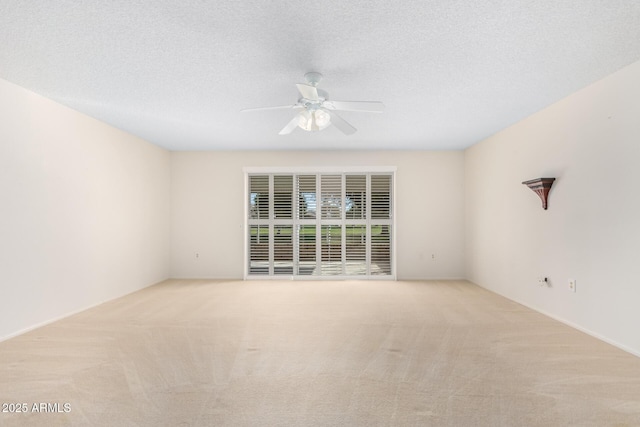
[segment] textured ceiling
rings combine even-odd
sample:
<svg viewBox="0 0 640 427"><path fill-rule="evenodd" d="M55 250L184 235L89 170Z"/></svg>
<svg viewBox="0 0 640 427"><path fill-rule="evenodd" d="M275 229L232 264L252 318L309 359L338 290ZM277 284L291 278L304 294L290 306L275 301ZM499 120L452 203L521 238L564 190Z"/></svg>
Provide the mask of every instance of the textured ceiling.
<svg viewBox="0 0 640 427"><path fill-rule="evenodd" d="M448 0L368 1L326 0L314 2L247 0L116 1L87 0L0 0L0 77L172 150L313 149L463 149L640 58L640 0L480 0L476 1ZM387 109L381 114L342 112L342 116L359 130L352 136L343 136L334 126L313 134L297 129L291 135L279 136L278 131L292 118L292 111L239 112L244 108L292 104L299 98L294 83L303 82L307 71L319 71L325 76L320 85L335 100L383 101Z"/></svg>

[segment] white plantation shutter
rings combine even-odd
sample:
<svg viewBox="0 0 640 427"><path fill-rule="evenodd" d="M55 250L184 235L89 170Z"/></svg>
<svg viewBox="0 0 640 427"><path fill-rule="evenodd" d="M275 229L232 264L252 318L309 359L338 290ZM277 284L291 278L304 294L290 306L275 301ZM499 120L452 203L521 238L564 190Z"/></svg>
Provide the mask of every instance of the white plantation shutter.
<svg viewBox="0 0 640 427"><path fill-rule="evenodd" d="M345 225L345 275L367 275L367 240L366 225Z"/></svg>
<svg viewBox="0 0 640 427"><path fill-rule="evenodd" d="M249 264L249 274L256 275L269 275L270 271L270 239L269 220L270 188L269 183L270 177L267 175L254 175L249 177L249 195L248 199L249 207Z"/></svg>
<svg viewBox="0 0 640 427"><path fill-rule="evenodd" d="M367 193L367 175L363 174L345 175L345 196L344 200L345 212L345 275L351 276L356 275L365 275L368 273L367 250L368 241L367 236Z"/></svg>
<svg viewBox="0 0 640 427"><path fill-rule="evenodd" d="M343 275L342 250L342 227L339 225L322 225L320 238L321 244L321 260L320 275Z"/></svg>
<svg viewBox="0 0 640 427"><path fill-rule="evenodd" d="M393 173L264 173L248 174L248 276L344 277L393 277L392 247Z"/></svg>
<svg viewBox="0 0 640 427"><path fill-rule="evenodd" d="M371 175L371 216L372 220L381 219L391 219L391 175Z"/></svg>
<svg viewBox="0 0 640 427"><path fill-rule="evenodd" d="M342 175L321 175L321 219L326 220L340 220L342 215Z"/></svg>
<svg viewBox="0 0 640 427"><path fill-rule="evenodd" d="M273 178L273 210L272 214L273 232L273 274L278 275L292 275L294 259L293 254L293 225L292 221L293 217L294 205L293 175L275 175Z"/></svg>
<svg viewBox="0 0 640 427"><path fill-rule="evenodd" d="M297 244L296 248L297 274L307 276L311 275L316 271L317 263L317 234L316 230L317 208L316 175L296 175L296 190L298 202L298 208L296 216L296 226Z"/></svg>
<svg viewBox="0 0 640 427"><path fill-rule="evenodd" d="M249 181L249 192L250 214L251 219L269 219L269 175L256 175L254 176L250 176Z"/></svg>
<svg viewBox="0 0 640 427"><path fill-rule="evenodd" d="M269 252L269 225L251 225L249 228L249 236L250 242L249 249L250 253L249 260L249 274L264 275L269 275L269 264L270 259Z"/></svg>
<svg viewBox="0 0 640 427"><path fill-rule="evenodd" d="M273 183L274 193L273 197L274 201L274 206L273 219L292 219L293 217L294 198L293 187L293 176L281 175L277 175L273 177Z"/></svg>
<svg viewBox="0 0 640 427"><path fill-rule="evenodd" d="M345 202L346 218L349 220L365 220L367 211L366 206L367 184L367 175L346 175L345 180Z"/></svg>
<svg viewBox="0 0 640 427"><path fill-rule="evenodd" d="M320 175L321 211L321 215L320 222L321 226L319 239L320 243L320 275L343 275L342 246L342 203L343 199L342 190L342 175Z"/></svg>
<svg viewBox="0 0 640 427"><path fill-rule="evenodd" d="M274 225L274 274L281 274L292 275L293 273L294 253L293 246L293 229L292 225Z"/></svg>
<svg viewBox="0 0 640 427"><path fill-rule="evenodd" d="M392 201L391 189L392 189L391 175L371 175L371 227L370 231L371 243L371 275L387 275L391 274L391 251Z"/></svg>
<svg viewBox="0 0 640 427"><path fill-rule="evenodd" d="M317 204L316 199L316 175L297 175L297 186L298 208L297 218L301 220L315 220L316 216L316 208Z"/></svg>

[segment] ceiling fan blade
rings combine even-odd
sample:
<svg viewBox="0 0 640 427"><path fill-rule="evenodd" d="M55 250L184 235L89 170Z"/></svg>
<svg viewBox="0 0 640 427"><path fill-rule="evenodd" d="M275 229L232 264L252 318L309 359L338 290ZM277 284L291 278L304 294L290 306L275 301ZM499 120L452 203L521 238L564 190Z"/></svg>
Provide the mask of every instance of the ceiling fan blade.
<svg viewBox="0 0 640 427"><path fill-rule="evenodd" d="M324 107L333 110L347 111L370 112L374 112L379 113L384 110L384 105L382 102L372 101L325 101L323 104Z"/></svg>
<svg viewBox="0 0 640 427"><path fill-rule="evenodd" d="M334 112L329 110L323 109L325 111L330 115L331 119L331 124L332 124L346 135L350 135L356 132L358 130L347 122Z"/></svg>
<svg viewBox="0 0 640 427"><path fill-rule="evenodd" d="M243 109L239 111L242 112L251 112L255 111L272 110L294 109L298 108L302 108L303 107L297 104L292 104L294 105L275 106L269 107L262 107Z"/></svg>
<svg viewBox="0 0 640 427"><path fill-rule="evenodd" d="M279 133L281 135L290 134L298 125L300 121L300 115L298 112L292 119Z"/></svg>
<svg viewBox="0 0 640 427"><path fill-rule="evenodd" d="M303 98L310 99L308 100L318 101L319 99L317 88L313 86L305 84L296 84L297 87L299 91Z"/></svg>

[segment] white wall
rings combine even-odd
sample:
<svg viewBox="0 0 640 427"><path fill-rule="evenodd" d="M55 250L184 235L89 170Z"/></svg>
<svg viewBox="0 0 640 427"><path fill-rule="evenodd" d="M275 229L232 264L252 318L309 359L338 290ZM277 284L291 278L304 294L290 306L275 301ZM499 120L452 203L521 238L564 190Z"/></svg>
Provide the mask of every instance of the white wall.
<svg viewBox="0 0 640 427"><path fill-rule="evenodd" d="M242 278L244 269L244 180L243 167L376 166L396 166L397 242L397 278L402 279L463 278L464 152L374 152L350 151L316 152L307 151L293 152L271 151L267 152L175 152L171 154L172 180L171 276L177 278Z"/></svg>
<svg viewBox="0 0 640 427"><path fill-rule="evenodd" d="M465 154L466 228L466 276L473 282L573 325L640 356L640 162L640 61L586 88L467 150ZM520 182L539 177L557 177L550 194L548 211L543 211L539 197ZM551 288L538 287L537 276L550 277ZM567 283L570 278L577 279L577 293L570 293Z"/></svg>
<svg viewBox="0 0 640 427"><path fill-rule="evenodd" d="M169 274L169 242L170 154L166 151L3 80L0 82L0 340L30 328L166 279Z"/></svg>

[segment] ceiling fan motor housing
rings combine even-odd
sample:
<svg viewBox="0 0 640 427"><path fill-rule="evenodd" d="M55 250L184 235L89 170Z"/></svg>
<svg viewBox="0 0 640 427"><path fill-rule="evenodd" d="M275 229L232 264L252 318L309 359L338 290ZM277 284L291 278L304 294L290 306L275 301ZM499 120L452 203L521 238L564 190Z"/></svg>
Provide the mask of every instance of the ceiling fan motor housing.
<svg viewBox="0 0 640 427"><path fill-rule="evenodd" d="M321 81L323 77L321 73L317 72L309 72L305 74L305 78L309 84L315 87Z"/></svg>

